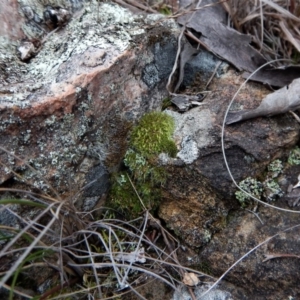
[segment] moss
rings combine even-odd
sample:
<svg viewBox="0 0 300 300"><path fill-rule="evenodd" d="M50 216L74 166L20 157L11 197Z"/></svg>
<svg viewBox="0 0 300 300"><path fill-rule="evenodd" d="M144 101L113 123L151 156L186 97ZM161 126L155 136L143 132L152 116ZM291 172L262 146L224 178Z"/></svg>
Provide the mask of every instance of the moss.
<svg viewBox="0 0 300 300"><path fill-rule="evenodd" d="M110 195L111 203L114 208L125 213L127 217L132 218L137 216L144 211L144 204L147 209L151 210L155 210L158 206L161 193L161 186L166 182L167 176L165 169L161 166L157 165L157 158L158 154L165 152L173 156L177 153L177 147L171 137L174 129L174 122L172 117L160 112L152 112L143 116L139 124L133 128L129 144L129 148L126 152L124 159L124 164L127 168L129 172L122 172L115 175L112 181L113 183ZM136 194L128 176L129 176L143 203L143 205Z"/></svg>
<svg viewBox="0 0 300 300"><path fill-rule="evenodd" d="M152 185L160 184L164 184L166 180L166 173L163 167L156 166L154 161L148 160L140 154L129 148L125 156L124 163L129 169L134 179L138 181L144 182L151 181Z"/></svg>
<svg viewBox="0 0 300 300"><path fill-rule="evenodd" d="M165 97L162 101L162 110L164 110L172 105L171 99L168 97L166 99Z"/></svg>
<svg viewBox="0 0 300 300"><path fill-rule="evenodd" d="M168 16L172 14L172 12L170 8L165 4L164 4L159 8L159 12L164 15Z"/></svg>
<svg viewBox="0 0 300 300"><path fill-rule="evenodd" d="M150 210L157 208L159 195L160 195L159 190L154 188L151 182L147 182L135 181L134 184L143 202L143 204L141 202L137 196L128 178L129 175L125 172L122 172L114 176L113 183L110 195L112 207L116 209L124 214L129 218L137 216L144 211L144 204L146 208Z"/></svg>
<svg viewBox="0 0 300 300"><path fill-rule="evenodd" d="M140 121L138 126L133 129L131 137L130 144L134 149L142 155L147 158L153 155L157 155L163 152L167 153L174 158L177 152L177 147L172 139L172 135L174 130L174 121L172 117L164 113L160 112L150 112L142 117Z"/></svg>

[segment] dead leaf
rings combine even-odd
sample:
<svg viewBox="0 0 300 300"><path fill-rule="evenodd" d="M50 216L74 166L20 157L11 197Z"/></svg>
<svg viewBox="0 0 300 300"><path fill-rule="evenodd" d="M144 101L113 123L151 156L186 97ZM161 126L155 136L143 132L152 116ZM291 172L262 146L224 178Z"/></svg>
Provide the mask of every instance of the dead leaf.
<svg viewBox="0 0 300 300"><path fill-rule="evenodd" d="M300 77L300 67L298 66L288 66L284 68L273 68L273 69L269 67L264 68L257 72L252 76L251 75L251 80L254 81L260 82L264 84L267 84L271 86L282 87L289 84L295 79ZM244 78L248 78L250 74L251 73L245 72L244 71L243 76Z"/></svg>
<svg viewBox="0 0 300 300"><path fill-rule="evenodd" d="M227 125L252 118L263 116L271 116L284 113L290 111L296 110L300 108L300 79L295 79L291 84L280 89L266 96L262 101L258 108L251 110L244 110L233 112L229 112L227 118L226 123Z"/></svg>
<svg viewBox="0 0 300 300"><path fill-rule="evenodd" d="M196 286L200 282L196 274L191 272L189 273L185 272L187 273L184 273L184 276L182 282L187 285L190 286Z"/></svg>
<svg viewBox="0 0 300 300"><path fill-rule="evenodd" d="M245 71L242 77L246 77L268 61L254 48L250 45L252 41L252 36L240 33L234 29L227 26L226 12L224 8L218 0L202 0L201 7L211 4L216 4L181 16L177 20L180 25L186 25L186 27L192 29L196 41L204 47L219 57L227 61L236 67L240 71ZM284 69L280 68L274 68L269 66L262 69L250 78L251 80L261 82L273 86L282 87L290 83L295 79L300 77L300 67L296 66L288 67ZM298 40L292 39L293 43L299 44ZM183 1L184 5L188 5L189 1Z"/></svg>
<svg viewBox="0 0 300 300"><path fill-rule="evenodd" d="M256 50L250 46L251 40L250 36L240 33L233 29L226 26L226 13L224 9L220 4L216 4L216 5L208 7L182 16L178 18L178 23L192 29L201 35L199 38L204 45L213 53L233 64L237 69L251 72L253 71L266 62L262 55ZM203 0L200 6L220 2L217 0Z"/></svg>

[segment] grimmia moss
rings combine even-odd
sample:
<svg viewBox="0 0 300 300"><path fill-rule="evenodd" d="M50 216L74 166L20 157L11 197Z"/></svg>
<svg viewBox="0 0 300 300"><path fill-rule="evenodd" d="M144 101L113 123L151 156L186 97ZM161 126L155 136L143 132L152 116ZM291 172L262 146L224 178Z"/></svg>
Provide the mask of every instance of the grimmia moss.
<svg viewBox="0 0 300 300"><path fill-rule="evenodd" d="M161 186L165 183L167 176L165 169L157 164L157 156L161 153L166 153L171 156L175 156L177 152L177 148L172 138L174 127L174 121L172 117L162 112L150 112L142 117L138 125L133 128L130 139L129 146L124 158L124 165L128 170L115 174L110 195L112 206L126 214L130 217L136 217L145 209L136 194L129 179L130 178L146 208L152 210L158 207Z"/></svg>
<svg viewBox="0 0 300 300"><path fill-rule="evenodd" d="M174 158L177 152L177 147L172 139L172 135L174 130L174 121L172 117L164 113L160 112L150 112L142 117L139 123L139 125L134 128L131 135L130 146L135 150L142 155L147 158L154 155L157 155L163 152L167 153Z"/></svg>

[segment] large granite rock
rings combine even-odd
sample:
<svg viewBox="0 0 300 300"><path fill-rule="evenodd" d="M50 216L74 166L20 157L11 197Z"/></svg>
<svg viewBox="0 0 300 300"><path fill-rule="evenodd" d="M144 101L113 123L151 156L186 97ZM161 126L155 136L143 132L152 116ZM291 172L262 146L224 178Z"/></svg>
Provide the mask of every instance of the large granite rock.
<svg viewBox="0 0 300 300"><path fill-rule="evenodd" d="M78 1L62 1L72 17L53 32L44 15L50 7L37 2L34 6L24 0L17 3L6 3L3 8L19 12L11 15L16 21L15 26L19 28L10 33L11 20L1 38L1 65L4 70L1 74L0 97L0 129L1 137L0 146L5 147L7 153L1 151L0 184L12 178L29 183L40 190L49 191L49 183L61 194L70 190L79 189L97 177L89 176L89 170L104 167L110 172L116 170L126 150L126 141L129 128L143 113L161 108L161 103L166 93L165 84L175 58L178 30L174 21L162 19L162 16L137 16L116 4ZM43 39L42 43L32 56L24 62L17 57L18 47L24 38L30 42L34 39ZM103 188L84 196L89 197L89 203L96 203L100 196L107 191L107 184ZM37 174L24 165L25 161L38 170ZM19 160L9 153L17 155L24 160ZM16 177L13 172L17 172L21 178Z"/></svg>

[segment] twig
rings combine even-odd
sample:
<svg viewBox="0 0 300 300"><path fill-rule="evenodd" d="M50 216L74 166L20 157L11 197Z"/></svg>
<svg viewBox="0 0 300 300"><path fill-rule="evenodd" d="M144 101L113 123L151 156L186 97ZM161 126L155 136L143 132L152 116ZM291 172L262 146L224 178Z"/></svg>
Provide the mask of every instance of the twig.
<svg viewBox="0 0 300 300"><path fill-rule="evenodd" d="M222 63L222 61L219 61L214 70L211 76L207 82L207 83L204 89L206 90L214 77L218 69Z"/></svg>
<svg viewBox="0 0 300 300"><path fill-rule="evenodd" d="M291 258L300 258L300 255L289 254L285 254L275 253L273 254L265 254L265 258L266 257L262 262L265 262L272 259L277 258L286 258L284 257Z"/></svg>
<svg viewBox="0 0 300 300"><path fill-rule="evenodd" d="M262 225L264 224L260 217L259 217L258 213L255 212L251 210L247 209L244 209L247 211L255 215Z"/></svg>

